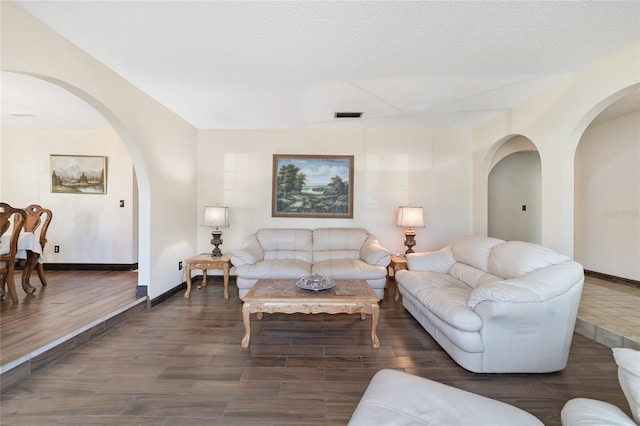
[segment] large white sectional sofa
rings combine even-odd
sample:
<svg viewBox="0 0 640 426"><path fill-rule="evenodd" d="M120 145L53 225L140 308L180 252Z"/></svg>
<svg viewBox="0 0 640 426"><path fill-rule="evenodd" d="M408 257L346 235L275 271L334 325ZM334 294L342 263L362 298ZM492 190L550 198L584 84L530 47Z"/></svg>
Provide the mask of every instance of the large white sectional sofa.
<svg viewBox="0 0 640 426"><path fill-rule="evenodd" d="M386 283L387 267L390 261L390 252L380 245L376 237L363 228L338 228L304 229L268 228L259 230L254 234L250 235L242 248L232 253L231 261L235 268L240 299L242 299L259 279L295 279L314 274L329 276L335 279L365 279L381 300L384 296L384 290Z"/></svg>
<svg viewBox="0 0 640 426"><path fill-rule="evenodd" d="M464 236L437 252L415 253L407 255L408 270L396 272L397 285L405 307L453 359L464 368L473 372L496 373L542 373L562 370L566 366L584 281L584 271L581 265L566 256L539 245L520 241L506 241L488 237Z"/></svg>

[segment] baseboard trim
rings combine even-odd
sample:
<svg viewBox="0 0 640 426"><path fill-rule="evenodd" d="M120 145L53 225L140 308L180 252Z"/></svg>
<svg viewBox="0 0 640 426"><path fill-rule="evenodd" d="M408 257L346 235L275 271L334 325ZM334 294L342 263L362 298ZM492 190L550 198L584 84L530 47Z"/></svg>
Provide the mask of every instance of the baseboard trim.
<svg viewBox="0 0 640 426"><path fill-rule="evenodd" d="M175 287L150 300L149 303L149 307L151 308L163 302L182 290L186 290L186 282L183 282ZM192 286L195 279L196 278L192 278Z"/></svg>
<svg viewBox="0 0 640 426"><path fill-rule="evenodd" d="M635 280L611 275L593 271L585 270L585 275L613 282L630 286L640 289L640 281Z"/></svg>
<svg viewBox="0 0 640 426"><path fill-rule="evenodd" d="M138 270L138 263L128 264L103 264L81 263L47 263L44 264L44 270L85 270L108 271L131 271Z"/></svg>
<svg viewBox="0 0 640 426"><path fill-rule="evenodd" d="M186 282L184 282L158 296L154 298L149 300L149 309L163 302L171 297L177 293L181 292L186 290ZM207 282L216 281L223 281L223 275L208 275ZM193 286L197 287L202 280L202 275L197 275L192 277L192 288ZM230 285L234 282L235 276L230 276Z"/></svg>

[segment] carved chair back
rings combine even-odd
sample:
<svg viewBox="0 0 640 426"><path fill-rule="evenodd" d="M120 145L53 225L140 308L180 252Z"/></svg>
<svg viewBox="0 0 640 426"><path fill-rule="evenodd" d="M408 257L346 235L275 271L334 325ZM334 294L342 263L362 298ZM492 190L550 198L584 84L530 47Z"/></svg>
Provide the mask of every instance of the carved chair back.
<svg viewBox="0 0 640 426"><path fill-rule="evenodd" d="M52 218L52 211L36 204L32 204L24 209L26 213L26 219L24 227L24 232L31 232L35 234L39 231L39 241L43 250L47 241L46 234Z"/></svg>
<svg viewBox="0 0 640 426"><path fill-rule="evenodd" d="M15 208L6 203L0 203L0 237L4 236L8 231L12 231L8 243L9 249L7 250L4 248L0 249L0 253L7 251L5 253L0 255L0 267L4 271L7 267L7 263L12 260L15 264L15 257L17 252L18 240L20 233L23 229L26 218L26 214L24 210Z"/></svg>

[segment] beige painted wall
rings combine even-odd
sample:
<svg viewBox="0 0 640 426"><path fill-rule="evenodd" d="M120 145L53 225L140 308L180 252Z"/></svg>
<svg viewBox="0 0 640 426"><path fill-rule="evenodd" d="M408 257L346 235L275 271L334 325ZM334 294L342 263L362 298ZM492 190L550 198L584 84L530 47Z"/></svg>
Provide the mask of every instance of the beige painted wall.
<svg viewBox="0 0 640 426"><path fill-rule="evenodd" d="M637 112L590 126L582 137L576 153L575 232L575 258L584 265L586 269L640 281L640 170L640 112Z"/></svg>
<svg viewBox="0 0 640 426"><path fill-rule="evenodd" d="M223 250L238 249L248 235L263 227L300 227L304 228L339 227L363 227L376 235L385 246L394 252L404 252L404 229L395 227L397 208L401 205L424 206L426 228L416 229L417 250L438 249L462 234L471 232L471 156L468 131L398 130L339 130L294 129L290 130L203 130L199 132L198 155L198 221L201 221L205 205L225 205L231 208L231 226L224 230ZM354 219L333 219L271 218L272 174L273 154L299 154L354 155L355 180L354 185ZM200 252L210 251L210 229L198 227L198 248Z"/></svg>
<svg viewBox="0 0 640 426"><path fill-rule="evenodd" d="M499 161L492 169L489 175L488 222L488 236L508 240L515 240L540 243L541 192L540 177L540 158L537 151L524 150L512 153ZM524 211L522 205L526 206Z"/></svg>
<svg viewBox="0 0 640 426"><path fill-rule="evenodd" d="M0 199L12 205L25 207L31 204L39 204L52 210L54 217L47 234L48 243L45 249L46 261L54 263L85 263L132 264L137 262L137 233L133 227L137 219L137 201L133 186L133 167L130 156L114 129L3 129L1 131L2 143L0 161L3 178L0 182ZM51 193L49 154L76 155L98 155L107 157L107 194L65 194ZM60 245L60 253L54 253L53 245ZM119 208L119 200L125 200L125 208Z"/></svg>

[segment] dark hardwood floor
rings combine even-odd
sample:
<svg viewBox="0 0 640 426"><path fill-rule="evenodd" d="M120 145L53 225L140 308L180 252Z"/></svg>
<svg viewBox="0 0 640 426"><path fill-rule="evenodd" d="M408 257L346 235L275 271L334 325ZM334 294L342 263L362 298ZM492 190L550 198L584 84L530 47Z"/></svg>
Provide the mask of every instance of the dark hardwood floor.
<svg viewBox="0 0 640 426"><path fill-rule="evenodd" d="M617 370L610 349L575 333L567 369L561 372L546 374L477 374L468 372L454 363L398 302L393 301L393 282L382 303L378 332L381 348L370 347L369 320L361 321L358 315L265 315L261 322L252 317L251 348L243 349L239 346L243 335L241 306L234 283L230 286L231 299L222 298L222 280L211 280L207 288L193 291L189 301L179 293L151 309L137 311L86 343L76 347L63 357L44 366L0 395L0 424L5 425L218 425L345 425L374 373L383 368L398 369L509 403L531 412L547 425L560 425L560 408L572 397L586 397L607 401L630 413L617 380ZM101 279L127 281L121 272L105 273L99 278L91 272L55 272L59 280L93 283ZM13 308L2 301L0 342L4 358L7 317L24 307ZM36 308L24 322L52 321L39 317ZM43 297L54 293L53 273ZM55 320L61 324L76 311L72 309ZM135 282L124 290L133 298ZM93 295L92 299L105 299L109 296ZM63 300L72 297L77 292L70 292Z"/></svg>

